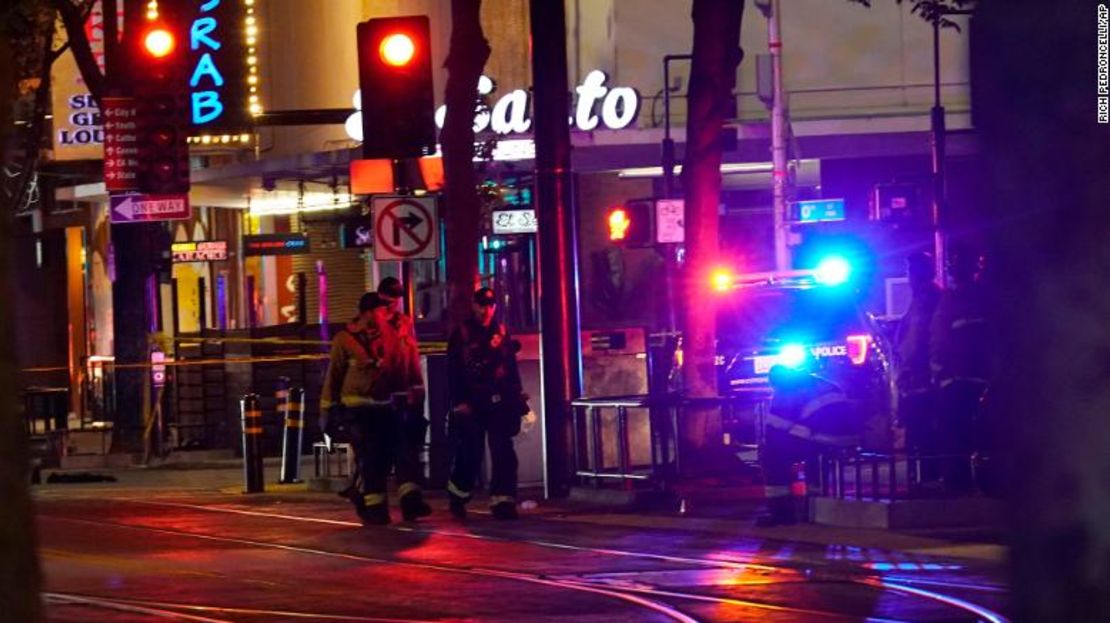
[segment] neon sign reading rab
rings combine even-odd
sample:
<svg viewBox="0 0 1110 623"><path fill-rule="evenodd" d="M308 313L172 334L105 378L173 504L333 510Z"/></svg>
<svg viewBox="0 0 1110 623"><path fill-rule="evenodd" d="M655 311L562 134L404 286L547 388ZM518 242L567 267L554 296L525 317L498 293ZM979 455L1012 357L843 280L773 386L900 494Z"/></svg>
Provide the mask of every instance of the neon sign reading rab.
<svg viewBox="0 0 1110 623"><path fill-rule="evenodd" d="M220 89L225 85L225 80L211 54L220 50L223 44L215 35L220 23L211 13L218 7L222 0L204 0L200 6L201 16L195 19L190 29L190 48L194 53L201 52L190 75L189 82L192 108L192 121L194 125L203 125L220 117L224 110Z"/></svg>
<svg viewBox="0 0 1110 623"><path fill-rule="evenodd" d="M571 126L584 131L596 130L599 125L606 129L619 130L631 126L638 116L640 107L640 94L632 87L607 87L608 77L603 71L593 70L587 74L581 85L576 87L577 100L570 120ZM489 109L476 112L474 119L474 130L478 133L490 130L499 135L519 134L528 132L532 126L531 111L531 93L521 89L516 89L499 98ZM353 140L362 141L361 111L357 110L346 122L347 133ZM479 94L490 95L495 89L493 81L483 75L479 82ZM436 112L435 118L437 126L442 129L447 108L441 105ZM356 92L354 102L356 109L361 109L361 94Z"/></svg>

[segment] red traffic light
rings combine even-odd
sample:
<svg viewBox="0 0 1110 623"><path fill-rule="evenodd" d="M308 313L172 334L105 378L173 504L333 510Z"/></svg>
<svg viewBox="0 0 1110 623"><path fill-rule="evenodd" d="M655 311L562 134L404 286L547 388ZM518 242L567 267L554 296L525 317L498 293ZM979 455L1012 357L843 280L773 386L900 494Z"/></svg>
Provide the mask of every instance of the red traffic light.
<svg viewBox="0 0 1110 623"><path fill-rule="evenodd" d="M357 25L357 39L360 89L362 93L363 157L370 160L418 157L435 153L436 129L434 119L435 97L432 74L431 31L427 16L402 16L370 19Z"/></svg>
<svg viewBox="0 0 1110 623"><path fill-rule="evenodd" d="M379 54L383 62L387 65L395 67L402 67L410 63L415 56L416 48L412 38L406 34L402 33L393 33L383 38L379 48Z"/></svg>
<svg viewBox="0 0 1110 623"><path fill-rule="evenodd" d="M143 47L147 53L156 58L164 58L173 52L176 46L175 38L171 32L163 26L154 26L143 35Z"/></svg>
<svg viewBox="0 0 1110 623"><path fill-rule="evenodd" d="M626 211L622 208L617 208L610 211L608 218L608 225L609 239L612 241L624 241L627 237L628 231L632 223Z"/></svg>

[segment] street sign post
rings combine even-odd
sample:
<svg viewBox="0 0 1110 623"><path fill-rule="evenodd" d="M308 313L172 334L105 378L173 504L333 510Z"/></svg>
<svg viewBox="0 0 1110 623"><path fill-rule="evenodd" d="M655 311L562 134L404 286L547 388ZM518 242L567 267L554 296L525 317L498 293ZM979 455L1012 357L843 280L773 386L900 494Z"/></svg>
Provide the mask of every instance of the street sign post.
<svg viewBox="0 0 1110 623"><path fill-rule="evenodd" d="M154 195L129 193L127 194L113 194L110 198L110 207L111 221L114 224L187 219L193 216L187 195Z"/></svg>
<svg viewBox="0 0 1110 623"><path fill-rule="evenodd" d="M372 198L372 210L374 221L374 258L378 261L390 261L424 259L437 259L439 255L437 206L435 197L428 196L416 197L389 195Z"/></svg>

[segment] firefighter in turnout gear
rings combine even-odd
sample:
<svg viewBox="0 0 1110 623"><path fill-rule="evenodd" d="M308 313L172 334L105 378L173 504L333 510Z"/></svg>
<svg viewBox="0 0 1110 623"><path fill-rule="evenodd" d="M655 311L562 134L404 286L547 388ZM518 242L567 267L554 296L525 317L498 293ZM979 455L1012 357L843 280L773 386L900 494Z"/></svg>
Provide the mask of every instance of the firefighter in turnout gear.
<svg viewBox="0 0 1110 623"><path fill-rule="evenodd" d="M756 520L759 526L789 525L806 518L798 513L806 513L806 472L816 473L818 455L829 448L855 448L861 443L854 405L838 385L814 374L776 364L770 372L770 382L775 392L765 422L765 439L760 451L760 462L763 470L769 514Z"/></svg>
<svg viewBox="0 0 1110 623"><path fill-rule="evenodd" d="M984 450L982 411L980 407L988 386L991 365L985 300L978 280L983 257L968 247L955 244L949 249L946 268L950 286L942 293L932 320L930 340L930 366L937 389L939 439L942 444L941 453L946 456L941 470L945 488L952 493L970 493L974 488L971 466L971 454Z"/></svg>
<svg viewBox="0 0 1110 623"><path fill-rule="evenodd" d="M450 427L455 446L454 461L448 487L451 514L461 519L466 517L466 504L471 498L487 436L491 455L490 505L496 519L516 519L517 460L512 439L521 431L521 418L528 412L527 397L523 392L516 360L514 344L502 323L495 320L496 298L492 289L482 288L475 293L473 300L473 316L453 331L448 343L448 380L451 407Z"/></svg>
<svg viewBox="0 0 1110 623"><path fill-rule="evenodd" d="M397 455L398 469L416 475L423 474L423 467L420 462L420 453L425 440L428 423L424 411L426 393L422 374L417 337L412 317L400 310L400 302L404 296L404 287L400 281L392 277L385 277L378 285L377 294L386 304L388 315L384 328L391 342L396 344L397 369L400 375L395 386L395 405L399 409L402 420L402 442ZM423 499L419 479L415 477L411 481L400 484L399 494L402 512L407 520L429 515L432 511Z"/></svg>
<svg viewBox="0 0 1110 623"><path fill-rule="evenodd" d="M934 387L929 366L931 325L942 292L935 282L936 272L933 256L922 251L911 255L906 260L907 276L912 294L911 302L897 326L894 338L897 366L898 420L905 430L907 448L917 456L934 457L940 453L937 425L937 413ZM935 459L922 459L920 463L922 482L934 481L938 476Z"/></svg>
<svg viewBox="0 0 1110 623"><path fill-rule="evenodd" d="M398 450L404 447L402 410L398 408L398 394L403 393L403 381L407 376L397 342L386 328L389 313L387 303L375 293L367 293L359 300L359 316L333 338L328 367L322 389L321 412L326 414L329 428L347 428L352 439L361 477L361 495L352 496L355 508L363 523L369 525L384 525L390 522L386 490L386 482L390 469L396 464L399 489L420 497L419 487L412 489L420 475ZM416 518L405 512L406 521Z"/></svg>

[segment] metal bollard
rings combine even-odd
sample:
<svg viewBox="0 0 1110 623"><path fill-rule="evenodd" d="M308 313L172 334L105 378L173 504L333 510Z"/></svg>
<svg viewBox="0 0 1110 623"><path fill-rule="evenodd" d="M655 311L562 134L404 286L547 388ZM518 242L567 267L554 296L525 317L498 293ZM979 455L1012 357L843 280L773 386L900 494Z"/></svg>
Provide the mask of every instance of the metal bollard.
<svg viewBox="0 0 1110 623"><path fill-rule="evenodd" d="M299 478L305 414L304 389L297 387L289 391L287 400L284 404L284 425L282 450L281 483L294 483L301 482Z"/></svg>
<svg viewBox="0 0 1110 623"><path fill-rule="evenodd" d="M262 422L262 413L259 398L256 394L251 393L243 396L241 400L241 424L242 428L245 493L258 493L264 491L264 482L262 440L263 431Z"/></svg>

